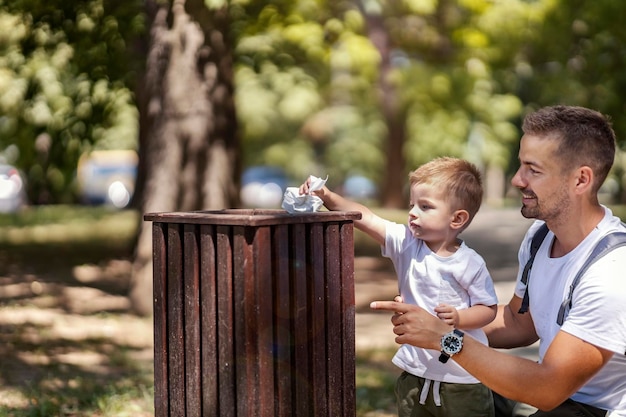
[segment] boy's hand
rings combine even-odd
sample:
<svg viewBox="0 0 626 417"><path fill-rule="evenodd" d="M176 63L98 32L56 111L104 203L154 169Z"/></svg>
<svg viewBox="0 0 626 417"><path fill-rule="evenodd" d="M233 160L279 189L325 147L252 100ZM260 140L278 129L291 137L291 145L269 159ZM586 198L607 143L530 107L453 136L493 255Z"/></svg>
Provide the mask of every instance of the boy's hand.
<svg viewBox="0 0 626 417"><path fill-rule="evenodd" d="M311 181L311 177L309 176L303 184L299 187L299 191L300 195L307 195L309 194L317 196L323 199L328 187L324 186L323 186L320 190L310 191Z"/></svg>
<svg viewBox="0 0 626 417"><path fill-rule="evenodd" d="M435 309L435 313L438 315L436 316L445 322L445 323L456 327L459 322L459 314L457 310L453 306L446 304L439 304Z"/></svg>
<svg viewBox="0 0 626 417"><path fill-rule="evenodd" d="M299 191L300 195L304 195L309 194L310 182L311 184L311 179L309 176L304 183L299 187Z"/></svg>

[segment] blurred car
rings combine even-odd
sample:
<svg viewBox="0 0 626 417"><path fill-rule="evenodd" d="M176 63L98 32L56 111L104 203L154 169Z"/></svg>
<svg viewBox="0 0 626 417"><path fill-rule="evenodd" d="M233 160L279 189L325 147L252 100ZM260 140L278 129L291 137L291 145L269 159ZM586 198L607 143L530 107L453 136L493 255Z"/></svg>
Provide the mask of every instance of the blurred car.
<svg viewBox="0 0 626 417"><path fill-rule="evenodd" d="M0 212L5 213L11 213L19 210L26 205L27 201L25 189L25 184L24 177L16 167L8 164L0 163Z"/></svg>
<svg viewBox="0 0 626 417"><path fill-rule="evenodd" d="M254 208L279 208L281 204L284 192L288 184L288 178L282 168L273 166L254 166L245 170L242 175L240 197L242 203L245 207Z"/></svg>
<svg viewBox="0 0 626 417"><path fill-rule="evenodd" d="M80 158L77 171L77 177L81 201L85 204L94 205L108 205L118 208L124 208L128 206L133 195L137 171L138 157L136 151L124 150L108 150L106 151L94 151Z"/></svg>
<svg viewBox="0 0 626 417"><path fill-rule="evenodd" d="M354 175L347 177L343 185L343 194L350 199L361 200L373 199L377 197L378 192L376 184L368 178L360 175Z"/></svg>

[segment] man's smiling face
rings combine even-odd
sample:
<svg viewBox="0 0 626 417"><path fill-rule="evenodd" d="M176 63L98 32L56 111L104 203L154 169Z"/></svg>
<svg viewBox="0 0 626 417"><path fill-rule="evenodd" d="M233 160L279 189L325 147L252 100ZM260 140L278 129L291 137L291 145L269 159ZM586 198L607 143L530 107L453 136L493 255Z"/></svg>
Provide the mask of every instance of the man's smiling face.
<svg viewBox="0 0 626 417"><path fill-rule="evenodd" d="M546 221L557 218L569 205L570 198L568 194L567 172L564 172L562 164L556 151L561 140L554 138L546 138L527 134L522 137L519 154L520 166L510 183L522 191L522 203L521 214L527 218L534 218Z"/></svg>

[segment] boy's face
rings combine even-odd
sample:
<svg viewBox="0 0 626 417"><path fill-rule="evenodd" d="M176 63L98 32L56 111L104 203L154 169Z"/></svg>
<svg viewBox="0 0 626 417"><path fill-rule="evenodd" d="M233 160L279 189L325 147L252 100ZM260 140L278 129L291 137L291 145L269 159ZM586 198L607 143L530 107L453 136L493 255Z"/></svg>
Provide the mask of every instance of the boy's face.
<svg viewBox="0 0 626 417"><path fill-rule="evenodd" d="M425 241L440 241L445 239L450 231L450 226L453 219L453 211L448 202L443 199L444 193L440 187L435 187L429 184L413 184L410 189L410 203L409 220L408 224L414 236Z"/></svg>

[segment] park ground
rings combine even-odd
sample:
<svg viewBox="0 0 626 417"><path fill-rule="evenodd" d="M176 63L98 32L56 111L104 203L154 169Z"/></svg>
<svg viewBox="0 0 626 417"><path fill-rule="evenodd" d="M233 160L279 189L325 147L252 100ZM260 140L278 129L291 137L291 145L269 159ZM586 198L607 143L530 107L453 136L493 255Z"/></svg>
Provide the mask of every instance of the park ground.
<svg viewBox="0 0 626 417"><path fill-rule="evenodd" d="M152 416L152 365L153 355L152 320L131 315L127 294L131 264L122 256L102 262L95 253L80 259L71 257L75 247L61 246L60 250L51 251L42 247L22 253L16 258L9 252L0 250L0 383L0 416ZM397 293L395 276L389 262L375 253L357 254L355 265L357 375L358 415L362 417L384 417L394 415L392 385L399 371L389 362L395 348L388 313L370 311L369 303L376 299L390 299ZM501 302L510 296L517 267L516 250L528 224L515 209L486 209L481 212L465 235L465 240L485 257L495 280ZM520 354L532 356L534 352L532 348Z"/></svg>

